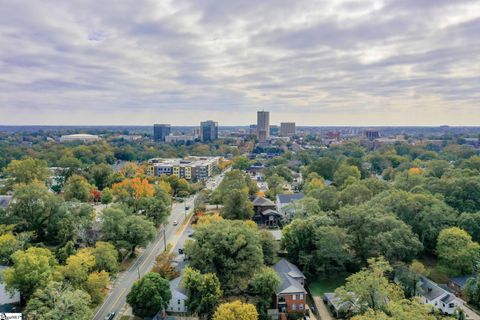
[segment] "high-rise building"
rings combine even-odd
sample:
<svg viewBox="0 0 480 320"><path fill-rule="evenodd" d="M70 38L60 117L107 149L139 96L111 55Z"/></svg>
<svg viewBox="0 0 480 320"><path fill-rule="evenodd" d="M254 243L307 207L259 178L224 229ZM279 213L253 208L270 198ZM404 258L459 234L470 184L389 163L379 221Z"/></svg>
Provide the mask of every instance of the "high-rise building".
<svg viewBox="0 0 480 320"><path fill-rule="evenodd" d="M160 141L164 142L167 135L168 136L171 132L171 128L170 124L154 124L154 141Z"/></svg>
<svg viewBox="0 0 480 320"><path fill-rule="evenodd" d="M209 141L213 141L218 139L218 123L214 121L210 120L202 122L201 121L200 130L200 137L203 143L204 142Z"/></svg>
<svg viewBox="0 0 480 320"><path fill-rule="evenodd" d="M258 111L257 114L257 135L260 142L264 142L269 138L270 134L270 129L269 112L267 111Z"/></svg>
<svg viewBox="0 0 480 320"><path fill-rule="evenodd" d="M295 122L282 122L280 125L280 135L284 137L287 137L292 136L296 134L296 127Z"/></svg>
<svg viewBox="0 0 480 320"><path fill-rule="evenodd" d="M366 129L364 133L368 140L374 140L380 137L380 134L378 130L372 129Z"/></svg>

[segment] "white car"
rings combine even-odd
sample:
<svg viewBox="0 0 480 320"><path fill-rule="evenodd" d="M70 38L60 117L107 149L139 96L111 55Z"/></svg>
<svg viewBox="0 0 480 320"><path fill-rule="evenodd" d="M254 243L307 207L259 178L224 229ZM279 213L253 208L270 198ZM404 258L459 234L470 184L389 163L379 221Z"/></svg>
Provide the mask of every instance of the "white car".
<svg viewBox="0 0 480 320"><path fill-rule="evenodd" d="M178 225L178 221L174 220L176 221L173 221L173 226L177 226Z"/></svg>

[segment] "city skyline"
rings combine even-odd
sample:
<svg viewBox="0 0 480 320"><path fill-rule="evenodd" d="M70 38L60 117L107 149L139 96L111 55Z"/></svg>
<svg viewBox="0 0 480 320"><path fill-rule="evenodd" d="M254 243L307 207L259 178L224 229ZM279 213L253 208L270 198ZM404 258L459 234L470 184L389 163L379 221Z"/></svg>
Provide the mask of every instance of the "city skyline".
<svg viewBox="0 0 480 320"><path fill-rule="evenodd" d="M271 112L270 123L294 122L299 126L474 126L480 124L480 42L480 3L476 1L410 1L392 0L346 1L293 1L231 2L182 0L172 1L129 0L121 3L106 1L65 2L51 0L47 1L18 1L1 4L0 21L0 125L150 125L158 122L181 126L196 125L206 119L213 119L223 126L256 124L256 111L264 109Z"/></svg>

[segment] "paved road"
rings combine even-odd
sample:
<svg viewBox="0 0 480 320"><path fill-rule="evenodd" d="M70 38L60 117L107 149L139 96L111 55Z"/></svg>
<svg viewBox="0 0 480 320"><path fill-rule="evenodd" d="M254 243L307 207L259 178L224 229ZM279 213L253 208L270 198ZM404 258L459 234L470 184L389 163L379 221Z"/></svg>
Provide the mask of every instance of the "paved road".
<svg viewBox="0 0 480 320"><path fill-rule="evenodd" d="M155 261L155 259L164 249L164 232L166 237L166 244L172 239L180 228L186 216L185 207L193 208L194 200L195 196L191 196L183 203L175 203L172 207L172 211L168 222L165 228L161 227L154 241L149 244L128 270L120 274L112 286L114 286L110 293L106 298L104 302L97 310L92 320L104 320L107 314L111 312L115 312L119 315L126 303L126 296L134 282L142 276L150 271ZM205 187L209 189L215 189L220 183L223 178L223 174L209 180ZM177 221L178 225L173 227L173 221ZM184 228L183 233L184 231L189 228Z"/></svg>

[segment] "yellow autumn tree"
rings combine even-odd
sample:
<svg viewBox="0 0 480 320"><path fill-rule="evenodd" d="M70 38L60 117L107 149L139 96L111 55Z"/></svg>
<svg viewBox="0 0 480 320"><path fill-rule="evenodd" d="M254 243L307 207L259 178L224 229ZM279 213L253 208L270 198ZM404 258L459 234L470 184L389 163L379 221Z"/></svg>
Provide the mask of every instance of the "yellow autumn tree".
<svg viewBox="0 0 480 320"><path fill-rule="evenodd" d="M212 214L205 214L200 216L197 222L197 225L204 225L209 224L213 222L223 220L223 218L220 214L216 213Z"/></svg>
<svg viewBox="0 0 480 320"><path fill-rule="evenodd" d="M246 303L242 303L241 301L237 300L229 303L224 303L219 306L215 312L214 317L213 315L213 320L258 320L258 313L254 305Z"/></svg>

